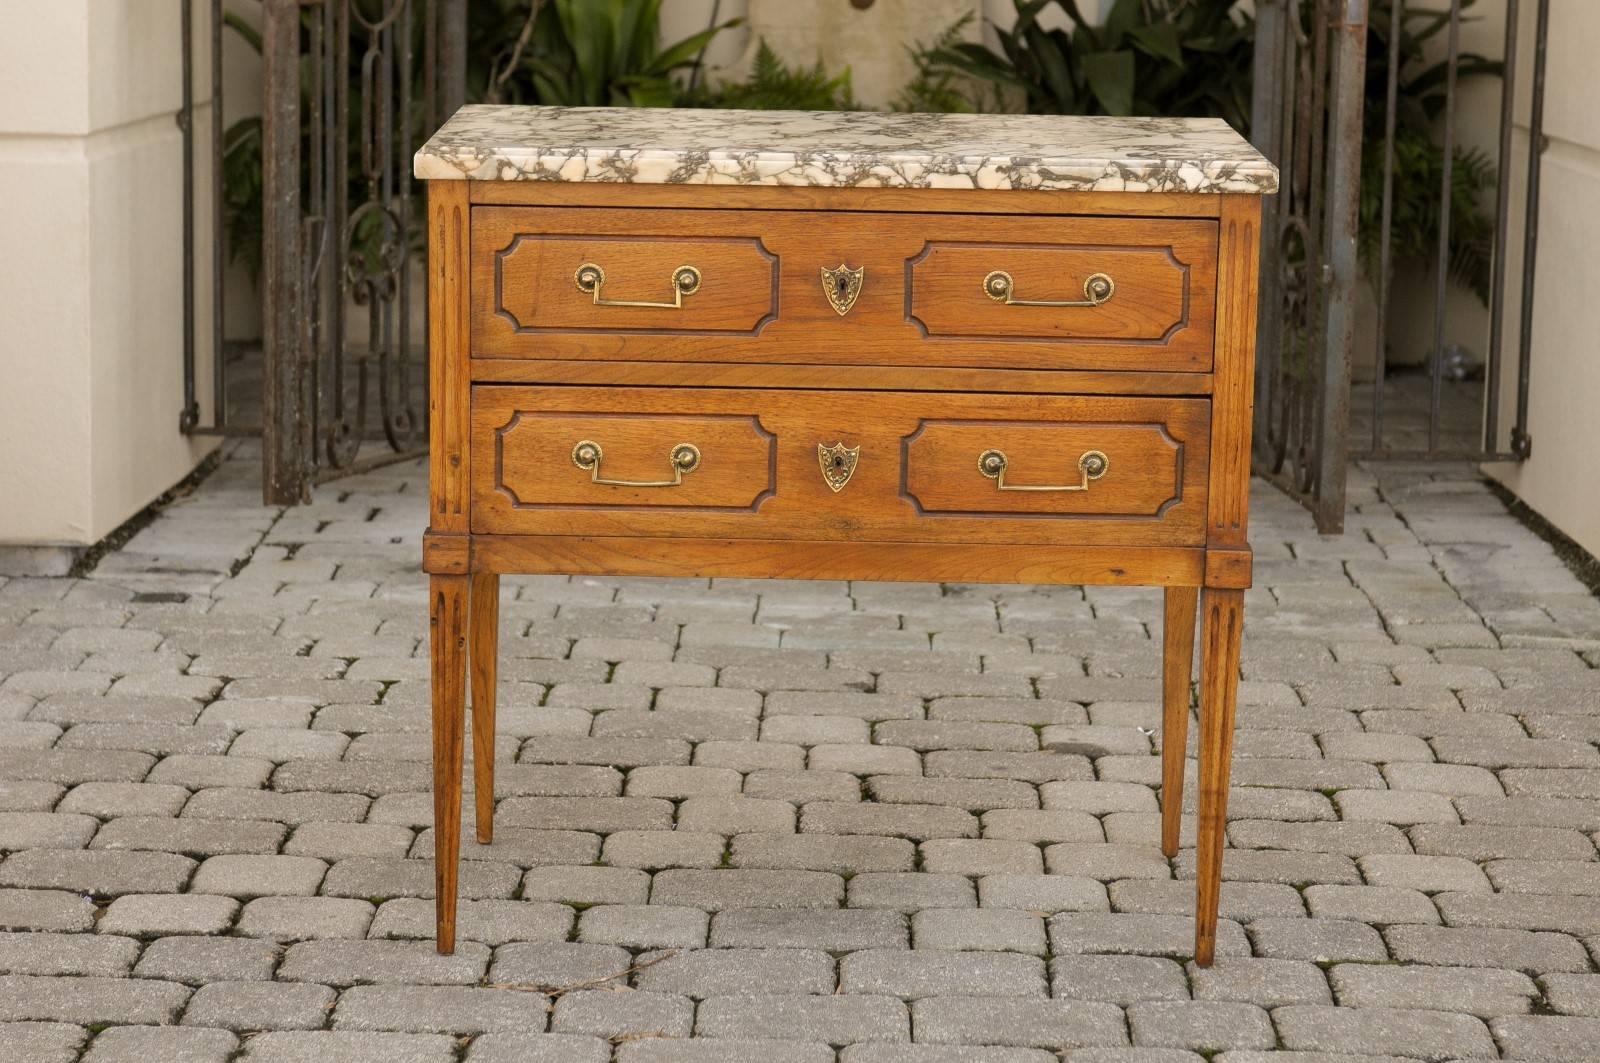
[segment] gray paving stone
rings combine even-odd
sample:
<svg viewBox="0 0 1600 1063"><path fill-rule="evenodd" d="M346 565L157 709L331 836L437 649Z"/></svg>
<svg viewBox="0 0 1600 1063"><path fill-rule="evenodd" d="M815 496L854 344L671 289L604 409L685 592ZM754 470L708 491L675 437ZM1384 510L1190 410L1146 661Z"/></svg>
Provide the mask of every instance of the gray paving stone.
<svg viewBox="0 0 1600 1063"><path fill-rule="evenodd" d="M783 869L830 872L836 874L912 870L917 855L913 842L900 838L804 834L788 835L746 834L733 837L731 844L731 862L734 867L750 869Z"/></svg>
<svg viewBox="0 0 1600 1063"><path fill-rule="evenodd" d="M910 1041L910 1015L904 1002L888 996L747 995L710 997L700 1004L695 1027L698 1036L713 1038L759 1039L765 1036L782 1040L814 1041L837 1045L867 1042Z"/></svg>
<svg viewBox="0 0 1600 1063"><path fill-rule="evenodd" d="M859 1044L846 1047L840 1054L840 1063L1054 1063L1059 1057L1042 1049L917 1044L901 1045L882 1044L872 1045Z"/></svg>
<svg viewBox="0 0 1600 1063"><path fill-rule="evenodd" d="M313 982L340 987L366 983L383 984L463 985L476 983L486 968L490 953L485 945L470 942L460 943L452 956L440 956L430 943L371 940L314 940L291 944L284 954L276 976L285 981Z"/></svg>
<svg viewBox="0 0 1600 1063"><path fill-rule="evenodd" d="M1389 956L1378 930L1364 923L1342 920L1295 918L1267 918L1252 921L1246 928L1257 956L1274 959L1303 960L1319 963L1346 961L1383 961Z"/></svg>
<svg viewBox="0 0 1600 1063"><path fill-rule="evenodd" d="M759 1061L763 1063L833 1063L835 1056L833 1048L826 1044L811 1042L764 1040L716 1040L702 1039L684 1040L652 1039L624 1042L618 1046L616 1060L620 1063L740 1063L744 1061Z"/></svg>
<svg viewBox="0 0 1600 1063"><path fill-rule="evenodd" d="M630 954L620 946L569 942L513 943L496 948L488 978L490 983L551 992L585 986L613 983L618 986L624 985L633 960Z"/></svg>
<svg viewBox="0 0 1600 1063"><path fill-rule="evenodd" d="M238 918L237 931L241 935L291 941L331 938L365 938L377 907L366 900L326 897L265 897L248 901Z"/></svg>
<svg viewBox="0 0 1600 1063"><path fill-rule="evenodd" d="M189 881L197 862L186 857L167 853L92 851L30 850L9 855L0 866L0 887L63 890L95 896L111 897L134 893L173 893L181 891Z"/></svg>
<svg viewBox="0 0 1600 1063"><path fill-rule="evenodd" d="M1294 1004L1331 1004L1333 1000L1322 968L1313 962L1243 957L1221 957L1209 968L1200 968L1191 962L1187 968L1195 1000L1240 1002L1271 1008Z"/></svg>
<svg viewBox="0 0 1600 1063"><path fill-rule="evenodd" d="M334 1030L386 1031L447 1034L466 1036L489 1032L518 1033L541 1033L546 1030L548 1001L540 995L513 990L459 986L435 986L357 985L342 992L332 1018Z"/></svg>
<svg viewBox="0 0 1600 1063"><path fill-rule="evenodd" d="M39 933L0 933L0 974L53 976L74 975L113 977L128 974L139 953L139 944L131 938L101 935Z"/></svg>
<svg viewBox="0 0 1600 1063"><path fill-rule="evenodd" d="M976 838L981 831L978 817L962 809L922 804L885 805L874 802L844 802L814 801L805 805L800 817L800 830L807 833L884 836L921 841L932 838L955 837Z"/></svg>
<svg viewBox="0 0 1600 1063"><path fill-rule="evenodd" d="M1012 840L944 838L922 842L919 846L922 869L930 872L971 875L1006 874L1034 874L1043 872L1045 868L1043 856L1038 846L1025 842Z"/></svg>
<svg viewBox="0 0 1600 1063"><path fill-rule="evenodd" d="M990 950L1025 953L1042 956L1048 951L1044 919L1036 913L1000 908L978 909L928 909L913 913L911 921L913 947L919 950Z"/></svg>
<svg viewBox="0 0 1600 1063"><path fill-rule="evenodd" d="M1043 961L1030 956L1001 952L943 951L920 947L915 950L862 950L845 956L840 967L840 988L841 992L895 996L906 1000L963 994L994 996L1046 997L1048 992Z"/></svg>
<svg viewBox="0 0 1600 1063"><path fill-rule="evenodd" d="M974 779L1013 779L1037 784L1068 780L1089 780L1096 776L1088 758L1053 752L1014 752L953 749L929 751L924 757L923 768L925 776L940 778L948 777Z"/></svg>
<svg viewBox="0 0 1600 1063"><path fill-rule="evenodd" d="M1579 897L1550 894L1498 893L1484 894L1446 893L1434 898L1447 925L1458 926L1485 926L1540 931L1549 930L1581 935L1600 933L1600 897Z"/></svg>
<svg viewBox="0 0 1600 1063"><path fill-rule="evenodd" d="M1472 968L1412 968L1363 964L1339 964L1330 970L1328 978L1340 1004L1349 1007L1387 1007L1461 1012L1483 1018L1528 1013L1540 993L1533 980L1518 972Z"/></svg>
<svg viewBox="0 0 1600 1063"><path fill-rule="evenodd" d="M224 855L209 858L203 862L195 873L192 888L197 891L248 899L265 896L299 895L304 896L315 894L327 870L327 863L316 858L273 855Z"/></svg>
<svg viewBox="0 0 1600 1063"><path fill-rule="evenodd" d="M1550 974L1541 979L1542 988L1549 1007L1555 1012L1572 1015L1600 1018L1600 974Z"/></svg>
<svg viewBox="0 0 1600 1063"><path fill-rule="evenodd" d="M753 771L746 777L744 794L749 797L781 800L798 805L817 800L842 801L860 801L860 783L856 777L845 772L763 769Z"/></svg>
<svg viewBox="0 0 1600 1063"><path fill-rule="evenodd" d="M0 812L0 850L42 849L47 848L81 849L87 846L101 824L92 815L45 812Z"/></svg>
<svg viewBox="0 0 1600 1063"><path fill-rule="evenodd" d="M639 958L634 984L637 989L701 999L709 997L767 993L775 986L790 992L829 994L836 988L835 961L825 953L817 950L722 948L646 953Z"/></svg>
<svg viewBox="0 0 1600 1063"><path fill-rule="evenodd" d="M189 1026L212 1027L240 1032L259 1030L306 1030L323 1028L335 1005L334 989L319 984L263 981L236 982L219 981L200 986L191 997L182 1021Z"/></svg>
<svg viewBox="0 0 1600 1063"><path fill-rule="evenodd" d="M677 821L679 829L690 831L715 832L729 837L744 833L786 833L795 831L797 819L797 806L785 801L738 796L690 796L678 806Z"/></svg>
<svg viewBox="0 0 1600 1063"><path fill-rule="evenodd" d="M78 1057L78 1051L88 1036L88 1031L77 1025L62 1023L38 1022L0 1022L0 1060L4 1063L73 1063Z"/></svg>
<svg viewBox="0 0 1600 1063"><path fill-rule="evenodd" d="M712 918L709 943L714 947L772 948L798 948L842 952L873 948L905 948L910 945L906 918L897 912L884 910L792 911L769 909L739 909L719 912Z"/></svg>
<svg viewBox="0 0 1600 1063"><path fill-rule="evenodd" d="M1307 886L1303 896L1314 918L1358 921L1383 925L1402 923L1426 924L1440 922L1437 910L1427 895L1417 890L1399 887L1328 885Z"/></svg>
<svg viewBox="0 0 1600 1063"><path fill-rule="evenodd" d="M837 908L844 902L845 882L839 875L823 872L720 869L716 870L662 870L654 876L650 897L651 903L699 908L709 912L740 908Z"/></svg>
<svg viewBox="0 0 1600 1063"><path fill-rule="evenodd" d="M1051 950L1056 956L1089 953L1144 954L1187 959L1193 952L1194 920L1181 916L1093 913L1061 913L1048 920ZM1217 928L1217 956L1248 955L1250 949L1239 923L1219 918Z"/></svg>
<svg viewBox="0 0 1600 1063"><path fill-rule="evenodd" d="M607 836L600 857L607 865L655 870L674 868L715 868L722 865L728 842L721 834L678 830L674 831L618 831Z"/></svg>
<svg viewBox="0 0 1600 1063"><path fill-rule="evenodd" d="M1532 1015L1496 1018L1491 1024L1495 1037L1504 1048L1505 1058L1546 1060L1555 1063L1581 1063L1593 1058L1596 1043L1600 1043L1600 1020L1566 1016Z"/></svg>
<svg viewBox="0 0 1600 1063"><path fill-rule="evenodd" d="M1429 893L1480 890L1487 892L1491 889L1489 881L1475 862L1458 856L1418 855L1378 855L1363 858L1359 863L1364 876L1373 885L1417 890Z"/></svg>
<svg viewBox="0 0 1600 1063"><path fill-rule="evenodd" d="M145 948L134 971L136 977L161 979L193 985L221 981L245 981L271 978L278 958L274 943L250 938L187 936L163 937L152 942Z"/></svg>
<svg viewBox="0 0 1600 1063"><path fill-rule="evenodd" d="M18 976L0 976L0 1022L36 1021L73 1023L83 1025L110 1024L168 1024L174 1022L190 994L188 987L163 981L100 977L42 977Z"/></svg>
<svg viewBox="0 0 1600 1063"><path fill-rule="evenodd" d="M136 1026L117 1026L98 1032L84 1059L85 1063L150 1063L153 1059L165 1063L226 1063L237 1050L239 1042L235 1035L226 1030Z"/></svg>
<svg viewBox="0 0 1600 1063"><path fill-rule="evenodd" d="M1101 1002L967 997L935 997L913 1002L913 1023L919 1041L932 1043L989 1045L1047 1048L1056 1050L1098 1046L1120 1046L1129 1043L1121 1007Z"/></svg>
<svg viewBox="0 0 1600 1063"><path fill-rule="evenodd" d="M1144 1000L1187 1000L1189 991L1183 968L1173 960L1140 956L1067 955L1057 957L1050 962L1052 996L1062 999L1109 1002L1124 1006Z"/></svg>
<svg viewBox="0 0 1600 1063"><path fill-rule="evenodd" d="M648 902L652 877L645 871L633 868L615 868L592 866L548 866L531 868L523 878L520 893L525 900L539 900L588 905L606 904L627 905L641 905Z"/></svg>
<svg viewBox="0 0 1600 1063"><path fill-rule="evenodd" d="M1132 1004L1127 1008L1133 1043L1143 1046L1183 1048L1205 1052L1241 1048L1269 1048L1275 1046L1277 1039L1272 1023L1264 1009L1254 1004L1205 1000L1188 1001L1149 1001Z"/></svg>
<svg viewBox="0 0 1600 1063"><path fill-rule="evenodd" d="M1426 1059L1495 1058L1498 1054L1485 1023L1473 1016L1445 1012L1384 1008L1349 1009L1312 1005L1296 1005L1277 1009L1272 1015L1284 1048L1373 1055L1399 1053Z"/></svg>
<svg viewBox="0 0 1600 1063"><path fill-rule="evenodd" d="M432 897L434 890L433 867L430 860L419 858L396 859L355 857L339 861L327 870L319 888L323 894L336 897L379 899L398 897ZM521 877L521 869L512 864L487 860L463 860L460 866L459 893L464 899L507 898L513 894Z"/></svg>
<svg viewBox="0 0 1600 1063"><path fill-rule="evenodd" d="M694 1028L695 1004L688 997L649 991L622 992L580 989L562 995L556 1002L551 1019L552 1029L557 1032L586 1034L621 1040L643 1037L687 1037Z"/></svg>
<svg viewBox="0 0 1600 1063"><path fill-rule="evenodd" d="M269 1032L250 1039L242 1057L243 1063L321 1063L336 1059L344 1063L454 1063L457 1057L455 1040L447 1035L317 1030L307 1031Z"/></svg>
<svg viewBox="0 0 1600 1063"><path fill-rule="evenodd" d="M208 819L185 817L176 819L166 816L127 816L112 820L101 827L92 844L94 849L176 852L202 859L218 855L276 854L287 833L287 828L275 822Z"/></svg>
<svg viewBox="0 0 1600 1063"><path fill-rule="evenodd" d="M853 875L847 883L847 905L852 908L880 908L909 913L926 908L970 908L977 905L977 895L971 880L967 876L921 872L867 872Z"/></svg>
<svg viewBox="0 0 1600 1063"><path fill-rule="evenodd" d="M1384 933L1391 955L1401 962L1453 966L1508 969L1537 974L1548 972L1581 972L1590 970L1588 955L1578 940L1563 934L1500 929L1400 925L1387 928Z"/></svg>
<svg viewBox="0 0 1600 1063"><path fill-rule="evenodd" d="M565 941L576 919L573 910L565 905L512 900L469 900L459 901L457 921L459 939L494 945L515 941ZM372 938L431 940L435 933L435 912L432 900L402 898L383 902L367 933Z"/></svg>
<svg viewBox="0 0 1600 1063"><path fill-rule="evenodd" d="M95 906L91 900L76 892L42 889L0 889L0 931L81 931L91 929L95 924Z"/></svg>
<svg viewBox="0 0 1600 1063"><path fill-rule="evenodd" d="M466 1063L607 1063L611 1058L611 1044L599 1038L572 1034L507 1034L491 1033L474 1038L465 1057Z"/></svg>
<svg viewBox="0 0 1600 1063"><path fill-rule="evenodd" d="M578 940L587 943L619 945L633 949L698 947L706 944L708 913L697 908L657 905L642 906L624 905L602 905L590 908L581 913L578 925Z"/></svg>

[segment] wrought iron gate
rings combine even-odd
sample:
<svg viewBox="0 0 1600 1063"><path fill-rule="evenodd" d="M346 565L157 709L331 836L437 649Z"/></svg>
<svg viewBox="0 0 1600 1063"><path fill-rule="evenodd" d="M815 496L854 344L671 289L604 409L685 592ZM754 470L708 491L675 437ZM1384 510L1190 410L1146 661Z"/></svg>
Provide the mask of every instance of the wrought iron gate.
<svg viewBox="0 0 1600 1063"><path fill-rule="evenodd" d="M1521 317L1516 349L1515 418L1504 447L1501 410L1505 373L1504 316L1513 136L1519 0L1506 0L1504 66L1461 53L1460 25L1469 0L1370 0L1321 0L1258 0L1252 139L1281 168L1281 192L1265 204L1255 437L1257 468L1305 502L1323 532L1343 529L1346 461L1355 458L1488 461L1524 459L1532 449L1527 420L1548 0L1538 0L1524 219ZM1419 134L1438 154L1431 341L1421 371L1396 371L1388 356L1394 257L1398 119L1424 79L1431 87L1423 109L1431 127ZM1502 76L1493 239L1467 248L1452 222L1470 202L1458 186L1458 166L1490 164L1457 151L1458 75L1469 60L1472 72ZM1446 347L1447 299L1465 250L1484 264L1483 296L1488 312L1481 386L1461 387L1474 368L1466 355ZM1359 287L1371 279L1376 318L1371 337L1357 339ZM1371 354L1372 380L1352 407L1352 353ZM1366 233L1360 229L1363 174L1381 206ZM1378 74L1384 95L1383 112L1366 112L1368 86ZM1430 64L1420 45L1438 33L1445 34L1443 58ZM1402 99L1400 85L1421 63L1433 67ZM1379 153L1363 164L1363 145Z"/></svg>
<svg viewBox="0 0 1600 1063"><path fill-rule="evenodd" d="M201 426L195 393L196 361L192 88L187 67L183 113L187 170L186 336L184 430L193 433L262 434L265 501L278 505L307 501L314 483L420 453L426 446L426 299L412 289L422 275L421 199L410 175L415 146L465 98L465 0L263 0L260 37L263 76L261 274L262 324L260 425L237 425L228 418L230 353L224 342L224 297L222 52L225 0L207 0L210 6L212 182L213 425ZM184 0L183 11L186 61L193 0Z"/></svg>

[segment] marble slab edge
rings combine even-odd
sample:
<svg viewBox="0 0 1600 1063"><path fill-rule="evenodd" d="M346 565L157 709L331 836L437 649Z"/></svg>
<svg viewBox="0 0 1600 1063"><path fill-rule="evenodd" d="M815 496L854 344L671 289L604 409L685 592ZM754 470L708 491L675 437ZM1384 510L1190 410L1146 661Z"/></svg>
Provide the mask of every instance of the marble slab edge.
<svg viewBox="0 0 1600 1063"><path fill-rule="evenodd" d="M1161 192L1269 194L1277 190L1277 169L1220 119L1135 118L999 115L928 115L869 112L771 112L604 108L562 108L468 105L451 118L416 154L413 173L420 179L833 187Z"/></svg>

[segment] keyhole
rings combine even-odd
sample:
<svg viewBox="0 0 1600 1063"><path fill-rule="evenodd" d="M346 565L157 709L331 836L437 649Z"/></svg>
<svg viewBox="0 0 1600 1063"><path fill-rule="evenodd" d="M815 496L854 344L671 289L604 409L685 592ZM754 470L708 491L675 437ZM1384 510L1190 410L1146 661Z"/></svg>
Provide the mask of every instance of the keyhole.
<svg viewBox="0 0 1600 1063"><path fill-rule="evenodd" d="M836 279L836 286L838 293L842 296L847 291L848 283L846 279L841 277L841 278Z"/></svg>
<svg viewBox="0 0 1600 1063"><path fill-rule="evenodd" d="M843 462L842 457L835 456L832 463L835 469L839 469L843 467Z"/></svg>

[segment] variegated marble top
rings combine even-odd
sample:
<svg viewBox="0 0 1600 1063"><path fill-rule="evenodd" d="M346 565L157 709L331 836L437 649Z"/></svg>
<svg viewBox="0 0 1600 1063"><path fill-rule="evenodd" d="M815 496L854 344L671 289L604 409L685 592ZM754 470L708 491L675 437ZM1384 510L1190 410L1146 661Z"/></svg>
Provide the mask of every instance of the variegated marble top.
<svg viewBox="0 0 1600 1063"><path fill-rule="evenodd" d="M415 175L422 179L993 189L1269 193L1277 189L1277 169L1221 119L1092 117L991 114L922 114L863 112L810 112L468 105L459 110L415 155Z"/></svg>

